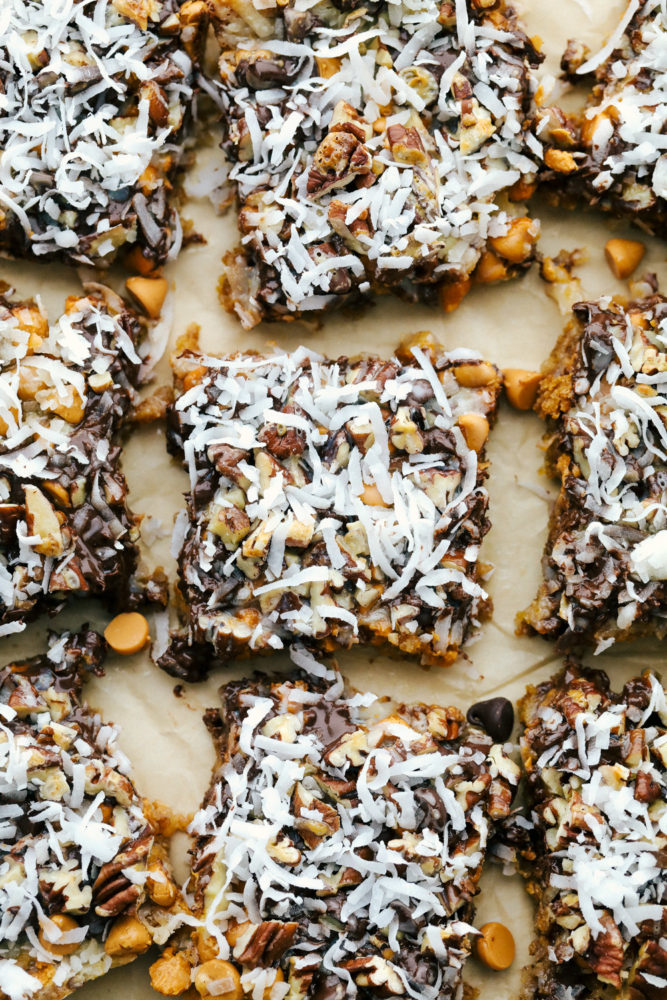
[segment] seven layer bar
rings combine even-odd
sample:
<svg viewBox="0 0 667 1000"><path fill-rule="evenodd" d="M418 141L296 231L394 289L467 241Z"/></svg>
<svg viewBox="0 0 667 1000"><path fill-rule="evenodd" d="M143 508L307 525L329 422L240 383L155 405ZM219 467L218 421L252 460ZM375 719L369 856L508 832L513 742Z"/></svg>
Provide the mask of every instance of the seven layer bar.
<svg viewBox="0 0 667 1000"><path fill-rule="evenodd" d="M486 848L496 821L508 815L519 769L484 732L468 725L459 710L419 704L398 707L390 714L372 707L376 697L347 692L340 675L319 665L301 648L291 654L303 671L290 677L234 681L221 689L222 705L205 716L219 753L212 784L191 829L196 836L190 887L194 911L202 923L182 952L193 966L195 987L202 996L222 992L231 996L331 1000L393 996L446 1000L460 997L462 968L469 952L474 898ZM154 985L173 959L166 958L153 967Z"/></svg>
<svg viewBox="0 0 667 1000"><path fill-rule="evenodd" d="M574 319L559 340L547 364L535 408L548 423L545 438L547 471L560 479L560 492L552 514L543 560L544 580L535 602L520 616L520 628L569 643L597 643L600 650L615 640L642 634L662 636L667 632L667 326L667 300L655 293L625 305L607 298L574 306Z"/></svg>
<svg viewBox="0 0 667 1000"><path fill-rule="evenodd" d="M440 285L447 308L455 307L470 286L469 276L483 257L483 280L499 280L530 265L540 225L523 216L511 223L505 195L520 202L533 192L543 147L527 123L536 82L532 71L542 60L504 0L425 0L335 4L294 0L274 6L254 0L211 0L214 22L223 50L219 63L224 107L224 146L239 204L240 247L227 255L222 298L248 328L263 319L281 320L334 307L387 288L409 298L433 298Z"/></svg>
<svg viewBox="0 0 667 1000"><path fill-rule="evenodd" d="M526 969L524 998L534 1000L660 1000L667 995L667 707L663 685L649 673L628 682L620 695L612 693L605 673L568 666L557 678L530 689L521 704L521 717L525 728L521 742L533 820L533 851L526 855L522 867L538 906L536 919L539 935L533 946L534 963Z"/></svg>
<svg viewBox="0 0 667 1000"><path fill-rule="evenodd" d="M194 97L196 61L203 38L204 0L92 0L60 4L35 0L6 0L0 12L0 89L3 113L0 122L0 251L14 255L100 265L108 265L120 249L133 253L133 266L149 267L176 255L182 243L182 227L170 193L183 153Z"/></svg>
<svg viewBox="0 0 667 1000"><path fill-rule="evenodd" d="M169 445L183 458L192 480L187 509L177 521L180 585L187 609L188 631L177 637L159 662L172 673L193 678L208 667L212 652L222 659L276 650L304 638L327 650L360 642L388 643L427 662L448 664L488 610L490 602L480 582L479 546L488 528L483 451L490 424L494 419L502 380L497 369L466 349L447 353L428 335L422 335L404 344L395 359L326 359L301 347L294 354L210 356L185 351L175 364L179 396L170 413Z"/></svg>
<svg viewBox="0 0 667 1000"><path fill-rule="evenodd" d="M59 1000L80 986L146 951L154 940L166 939L179 919L180 895L170 878L165 848L149 813L128 776L128 762L116 744L117 731L81 702L83 680L91 673L100 673L105 651L104 638L92 631L53 637L47 654L0 668L0 994L10 1000Z"/></svg>
<svg viewBox="0 0 667 1000"><path fill-rule="evenodd" d="M69 595L103 596L113 604L126 605L131 593L131 578L137 562L137 528L125 502L127 487L119 466L120 450L114 440L135 398L136 388L146 379L153 346L148 326L120 297L102 285L88 285L86 293L68 298L63 315L51 325L38 301L21 301L10 295L0 295L0 635L22 630L27 620L46 607L55 608Z"/></svg>
<svg viewBox="0 0 667 1000"><path fill-rule="evenodd" d="M629 0L621 19L605 45L589 59L576 41L570 43L561 63L566 72L578 81L593 73L595 82L589 101L576 128L559 112L549 111L549 121L537 131L547 144L546 163L553 171L544 175L550 189L565 201L583 202L637 222L643 228L664 237L667 233L667 155L664 149L664 127L667 116L667 12L663 0Z"/></svg>

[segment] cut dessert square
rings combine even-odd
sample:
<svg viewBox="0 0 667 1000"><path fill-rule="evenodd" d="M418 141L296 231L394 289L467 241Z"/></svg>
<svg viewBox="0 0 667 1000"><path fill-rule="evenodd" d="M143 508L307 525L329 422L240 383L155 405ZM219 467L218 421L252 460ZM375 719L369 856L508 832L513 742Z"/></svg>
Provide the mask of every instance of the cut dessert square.
<svg viewBox="0 0 667 1000"><path fill-rule="evenodd" d="M0 995L11 1000L59 1000L80 986L146 951L154 940L165 940L179 922L183 905L170 875L166 849L148 803L143 803L127 774L128 762L116 744L117 731L81 701L82 685L88 673L100 673L105 651L104 639L92 630L52 637L48 653L0 668Z"/></svg>
<svg viewBox="0 0 667 1000"><path fill-rule="evenodd" d="M103 596L115 604L128 603L137 556L135 520L126 505L127 485L120 469L120 448L114 440L135 398L135 389L146 379L154 346L148 324L110 289L94 283L81 295L68 297L63 315L51 325L38 301L22 301L8 293L0 297L0 635L22 630L26 621L45 607L55 608L69 595Z"/></svg>
<svg viewBox="0 0 667 1000"><path fill-rule="evenodd" d="M525 970L524 997L542 1000L610 1000L621 997L636 1000L657 1000L667 995L667 707L663 685L649 672L628 682L620 695L611 692L606 674L569 665L558 677L529 690L519 706L524 729L521 744L533 821L532 848L520 863L538 907L536 919L539 935L533 945L534 964Z"/></svg>
<svg viewBox="0 0 667 1000"><path fill-rule="evenodd" d="M469 726L458 709L418 704L378 708L375 696L348 692L339 673L325 669L301 648L291 654L303 671L290 676L234 681L221 689L222 707L208 711L206 719L217 748L218 762L208 794L190 829L196 836L192 865L193 911L202 923L184 952L194 967L194 985L203 996L210 981L225 981L230 995L313 998L411 996L430 1000L460 997L463 965L469 953L477 885L494 823L508 815L520 769L483 730Z"/></svg>
<svg viewBox="0 0 667 1000"><path fill-rule="evenodd" d="M519 618L519 629L558 639L566 645L597 642L599 650L619 638L667 634L667 300L656 293L624 305L608 297L574 306L574 319L559 340L547 365L536 403L537 412L546 419L546 470L560 480L560 492L553 510L543 560L544 581L534 602Z"/></svg>
<svg viewBox="0 0 667 1000"><path fill-rule="evenodd" d="M577 41L571 42L563 58L563 69L576 80L594 74L594 87L578 126L577 142L573 143L570 127L539 133L549 147L545 154L546 164L553 172L544 178L554 183L557 192L638 222L642 228L663 236L667 233L667 156L664 149L664 124L667 117L667 77L664 54L667 43L667 13L663 0L629 0L624 14L604 46L590 58Z"/></svg>
<svg viewBox="0 0 667 1000"><path fill-rule="evenodd" d="M196 58L203 39L204 0L78 0L74 3L56 3L39 0L5 0L0 11L0 91L3 100L0 127L0 251L10 255L97 265L110 263L119 250L133 251L133 265L142 269L176 256L182 241L181 224L170 193L182 156L194 98Z"/></svg>
<svg viewBox="0 0 667 1000"><path fill-rule="evenodd" d="M218 359L187 350L174 364L179 395L170 412L169 444L189 469L191 488L186 509L177 522L180 588L188 613L188 633L176 637L158 662L170 672L193 679L208 668L212 652L221 659L277 650L299 639L313 640L325 651L362 642L388 643L427 662L449 664L491 606L480 581L479 546L488 529L484 444L495 415L502 379L497 369L468 349L446 353L429 334L421 334L402 345L395 358L326 359L306 349L266 356L237 354Z"/></svg>
<svg viewBox="0 0 667 1000"><path fill-rule="evenodd" d="M471 275L481 258L480 281L500 280L529 267L540 226L523 215L512 221L507 199L521 202L533 192L543 149L528 123L540 57L505 0L426 0L376 3L287 0L276 5L258 0L210 0L214 24L223 50L219 64L224 106L223 143L239 207L240 247L226 255L221 292L224 304L249 328L263 319L285 320L338 306L387 289L410 299L436 300L439 288L444 308L453 309L468 291Z"/></svg>

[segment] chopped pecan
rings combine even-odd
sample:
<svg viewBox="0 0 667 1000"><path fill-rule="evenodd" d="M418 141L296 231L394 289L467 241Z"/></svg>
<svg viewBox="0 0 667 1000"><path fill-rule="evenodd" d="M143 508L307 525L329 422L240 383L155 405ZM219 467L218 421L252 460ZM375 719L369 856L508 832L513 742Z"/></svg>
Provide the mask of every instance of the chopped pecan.
<svg viewBox="0 0 667 1000"><path fill-rule="evenodd" d="M330 805L322 801L309 791L299 781L295 788L293 799L293 807L295 818L295 827L309 848L313 849L325 838L336 832L340 827L340 819L337 811Z"/></svg>
<svg viewBox="0 0 667 1000"><path fill-rule="evenodd" d="M124 869L145 865L153 842L153 835L151 829L147 829L131 843L110 862L102 866L93 885L93 904L97 915L105 917L116 916L132 908L142 893L141 887L131 882L123 873Z"/></svg>
<svg viewBox="0 0 667 1000"><path fill-rule="evenodd" d="M429 162L429 158L425 150L418 130L414 127L406 127L400 124L390 125L387 131L387 136L392 155L397 161L417 165L426 166Z"/></svg>
<svg viewBox="0 0 667 1000"><path fill-rule="evenodd" d="M312 198L317 198L335 188L344 186L355 177L368 175L372 168L372 156L356 135L351 132L339 130L327 134L320 144L314 156L307 182L307 193Z"/></svg>
<svg viewBox="0 0 667 1000"><path fill-rule="evenodd" d="M638 801L644 803L652 803L659 798L662 792L662 787L660 783L654 779L652 775L646 770L642 769L637 772L635 785L634 798Z"/></svg>
<svg viewBox="0 0 667 1000"><path fill-rule="evenodd" d="M360 956L342 965L353 977L358 986L370 988L373 994L380 997L399 996L405 995L405 987L402 979L388 961L380 956Z"/></svg>
<svg viewBox="0 0 667 1000"><path fill-rule="evenodd" d="M255 967L259 966L264 967L275 964L291 946L298 927L298 922L284 922L271 920L263 922L257 925L251 925L249 930L240 937L234 949L234 956L240 964Z"/></svg>
<svg viewBox="0 0 667 1000"><path fill-rule="evenodd" d="M604 930L597 937L592 939L589 950L585 957L589 965L601 981L620 989L621 985L621 978L620 974L623 964L624 947L621 932L613 919L607 912L599 918Z"/></svg>
<svg viewBox="0 0 667 1000"><path fill-rule="evenodd" d="M209 460L213 462L216 468L221 474L234 481L238 481L242 476L238 469L239 462L248 458L248 453L241 449L224 444L213 444L208 449L207 453Z"/></svg>
<svg viewBox="0 0 667 1000"><path fill-rule="evenodd" d="M270 423L263 428L259 435L259 440L266 445L268 451L278 459L283 459L293 456L300 456L305 449L306 439L304 431L286 424ZM297 408L291 404L287 404L282 411L287 415L297 414Z"/></svg>

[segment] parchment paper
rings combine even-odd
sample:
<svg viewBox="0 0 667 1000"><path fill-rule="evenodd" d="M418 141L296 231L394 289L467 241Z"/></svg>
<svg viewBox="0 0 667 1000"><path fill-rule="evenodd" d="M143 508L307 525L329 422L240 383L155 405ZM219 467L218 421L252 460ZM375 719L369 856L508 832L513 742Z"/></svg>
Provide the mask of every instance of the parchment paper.
<svg viewBox="0 0 667 1000"><path fill-rule="evenodd" d="M464 345L477 349L501 366L538 368L548 354L564 322L536 270L520 281L473 290L456 313L445 316L437 308L409 307L390 296L364 311L328 316L319 330L302 324L264 326L248 334L218 304L216 287L222 253L235 240L235 216L217 217L207 200L189 202L184 211L208 243L190 248L165 273L171 283L173 310L172 344L192 320L202 325L202 345L211 351L266 346L274 341L290 349L304 341L324 353L392 352L401 337L411 331L430 328L449 349ZM502 694L516 701L528 682L540 682L557 668L559 660L547 642L514 636L514 615L531 601L540 577L540 560L553 484L539 474L541 422L533 415L515 413L504 404L489 446L492 529L483 547L483 557L497 567L489 584L495 614L467 655L449 669L422 670L412 662L361 649L338 657L341 668L355 686L402 700L416 699L466 708L481 697ZM146 653L132 658L108 657L106 676L88 684L87 699L122 727L121 745L132 761L138 790L183 812L196 809L209 780L213 751L201 719L204 708L215 703L219 684L253 670L257 661L246 661L174 696L174 680L156 669ZM134 433L127 444L124 463L134 510L162 521L163 536L153 540L155 521L150 520L151 545L144 544L144 558L149 566L163 565L173 577L174 564L169 552L172 522L187 487L187 477L165 452L163 429L151 426ZM479 988L481 1000L512 1000L517 994L532 935L532 908L518 876L508 877L492 864L483 878L476 924L498 919L511 927L518 947L514 967L506 973L491 973L471 958L466 970L466 981ZM623 11L625 0L523 0L522 11L529 35L540 35L547 58L543 72L558 75L558 63L568 37L579 37L596 51ZM636 231L595 214L556 212L535 200L530 210L542 219L542 251L553 255L561 249L585 248L588 259L578 271L586 297L624 290L605 265L603 247L610 234L638 238ZM0 262L0 276L27 297L38 292L55 318L66 295L78 290L78 276L67 268ZM95 602L79 602L54 620L32 624L23 636L0 639L0 662L43 649L47 628L79 627L85 620L102 629L108 618ZM135 1000L155 998L146 974L152 953L80 991L81 1000L98 1000L120 996ZM612 647L595 664L609 671L615 686L648 665L660 669L664 657L658 643ZM641 270L654 270L667 290L666 248L658 241L646 238L647 252ZM173 847L178 872L184 876L187 844L183 835ZM200 154L200 162L216 160L214 142ZM170 381L166 358L157 371L161 381ZM122 277L114 274L110 282L121 288ZM287 659L276 655L276 666Z"/></svg>

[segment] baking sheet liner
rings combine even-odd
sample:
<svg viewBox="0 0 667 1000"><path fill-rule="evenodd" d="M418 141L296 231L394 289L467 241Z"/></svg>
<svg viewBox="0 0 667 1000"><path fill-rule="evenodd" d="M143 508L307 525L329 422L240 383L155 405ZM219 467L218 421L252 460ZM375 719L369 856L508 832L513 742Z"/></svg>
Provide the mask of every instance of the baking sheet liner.
<svg viewBox="0 0 667 1000"><path fill-rule="evenodd" d="M201 345L210 352L269 347L273 342L291 350L302 343L333 356L365 350L389 355L405 333L430 328L447 348L473 347L501 366L538 368L548 354L564 321L535 269L522 280L495 287L474 289L455 313L446 316L436 309L408 306L389 296L362 311L329 315L319 328L307 324L264 325L247 334L218 304L216 289L222 253L235 241L235 213L218 218L207 200L192 200L183 211L208 242L188 249L164 272L170 282L173 313L171 346L192 320L201 325ZM514 636L514 616L532 600L540 577L540 559L554 484L539 474L541 422L533 415L515 413L504 402L488 448L492 527L481 554L496 567L488 585L496 609L469 653L449 669L422 669L410 661L363 649L339 654L339 664L354 686L398 699L457 705L464 709L481 697L502 694L516 701L528 683L545 680L561 661L544 640ZM121 745L132 761L138 790L184 813L196 809L208 784L214 756L201 716L205 708L217 703L216 691L224 680L245 675L256 666L285 665L287 657L247 661L214 674L201 685L183 685L180 697L174 696L175 681L153 666L147 653L127 659L110 654L105 677L93 680L86 689L89 702L122 727ZM188 484L186 474L166 454L163 428L157 426L138 429L127 442L124 460L133 510L151 517L143 554L148 567L163 565L174 580L174 561L170 553L171 527ZM497 919L511 927L517 943L517 960L507 973L493 973L470 959L464 979L479 990L481 1000L510 1000L517 996L532 934L532 907L519 876L508 877L491 864L483 877L476 924ZM586 250L586 261L577 270L585 298L627 289L608 272L602 248L610 235L638 238L636 230L594 214L557 212L535 199L530 210L542 219L542 252L555 255L561 248ZM625 8L624 0L524 0L521 9L529 35L540 35L547 58L543 71L557 75L559 59L568 38L578 37L596 51ZM39 293L52 316L59 314L65 297L78 289L78 275L67 268L1 261L0 276L26 297ZM23 635L0 638L1 663L41 650L48 628L77 628L84 620L101 629L109 619L96 603L81 601L52 620L36 622ZM149 954L79 991L80 1000L102 1000L123 995L128 1000L154 999L147 970L155 955ZM659 643L643 642L609 649L595 663L609 672L615 688L647 666L660 670L665 656ZM661 242L646 237L647 253L640 270L653 270L667 290L667 259ZM213 136L199 154L194 177L218 158ZM181 878L186 874L187 837L175 837L174 860ZM158 368L158 381L171 381L166 356ZM109 281L120 289L123 277L113 273Z"/></svg>

